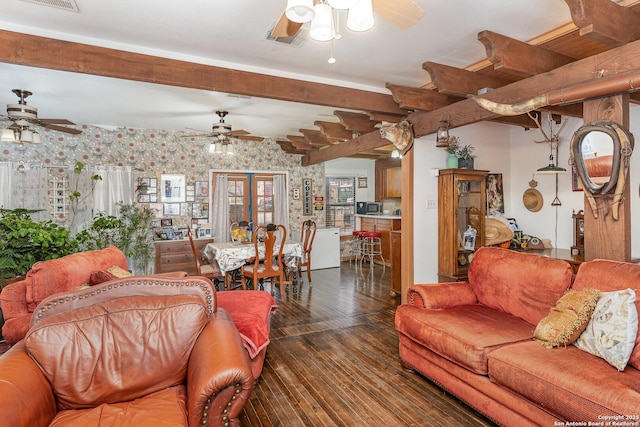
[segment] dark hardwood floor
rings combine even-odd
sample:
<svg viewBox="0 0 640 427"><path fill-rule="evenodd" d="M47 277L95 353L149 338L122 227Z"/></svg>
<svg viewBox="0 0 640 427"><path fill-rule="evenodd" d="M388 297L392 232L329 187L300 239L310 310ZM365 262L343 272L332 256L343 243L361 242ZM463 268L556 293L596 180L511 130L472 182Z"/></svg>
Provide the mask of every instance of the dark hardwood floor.
<svg viewBox="0 0 640 427"><path fill-rule="evenodd" d="M289 286L281 297L278 287L274 294L280 308L272 319L271 339L262 376L241 416L242 426L493 426L494 424L425 378L402 369L398 354L398 337L394 325L395 309L401 299L390 296L390 270L376 265L371 271L367 264L362 268L356 269L346 261L340 268L312 271L313 287L305 280L302 286Z"/></svg>

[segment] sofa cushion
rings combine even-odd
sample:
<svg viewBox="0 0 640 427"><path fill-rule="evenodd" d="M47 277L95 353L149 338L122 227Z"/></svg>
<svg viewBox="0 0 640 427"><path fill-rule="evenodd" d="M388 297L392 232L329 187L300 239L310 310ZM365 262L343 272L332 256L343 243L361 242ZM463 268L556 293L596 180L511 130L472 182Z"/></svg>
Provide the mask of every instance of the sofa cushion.
<svg viewBox="0 0 640 427"><path fill-rule="evenodd" d="M636 338L635 345L628 362L629 365L635 368L640 370L640 328ZM640 318L640 289L635 289L636 298L635 303L636 310L639 314Z"/></svg>
<svg viewBox="0 0 640 427"><path fill-rule="evenodd" d="M470 305L453 307L443 310L433 310L403 305L397 308L396 317L396 329L401 333L447 359L479 374L487 374L487 355L490 351L505 345L525 340L532 340L534 326L512 315L480 305Z"/></svg>
<svg viewBox="0 0 640 427"><path fill-rule="evenodd" d="M576 276L572 289L582 289L591 287L596 288L603 292L612 291L630 288L635 290L640 289L640 265L636 264L607 260L598 259L581 264L578 274ZM636 338L636 346L629 360L629 364L640 370L640 338ZM640 307L639 300L636 300L636 307Z"/></svg>
<svg viewBox="0 0 640 427"><path fill-rule="evenodd" d="M51 316L32 327L25 337L25 345L29 354L38 364L53 387L61 409L87 408L100 404L132 400L183 382L185 377L188 360L195 342L208 320L207 307L199 295L146 296L136 295L108 300L85 307Z"/></svg>
<svg viewBox="0 0 640 427"><path fill-rule="evenodd" d="M116 265L114 265L105 270L96 271L91 273L89 281L90 285L95 285L120 278L131 277L132 273Z"/></svg>
<svg viewBox="0 0 640 427"><path fill-rule="evenodd" d="M574 345L580 349L602 358L622 372L625 368L635 344L638 328L638 315L635 303L636 294L631 288L622 291L602 292L590 321L585 330L576 341Z"/></svg>
<svg viewBox="0 0 640 427"><path fill-rule="evenodd" d="M599 299L600 291L593 289L585 289L587 290L575 291L571 290L561 297L546 317L539 322L534 332L534 338L548 348L568 345L574 342L584 330L589 322L592 313Z"/></svg>
<svg viewBox="0 0 640 427"><path fill-rule="evenodd" d="M532 341L512 345L495 350L488 355L489 378L494 382L505 387L557 415L560 419L601 422L603 416L619 414L626 415L636 415L640 406L640 372L630 367L621 373L611 368L604 360L571 346L548 349Z"/></svg>
<svg viewBox="0 0 640 427"><path fill-rule="evenodd" d="M485 305L521 318L533 325L537 325L540 320L547 315L550 309L571 285L574 275L570 264L565 261L527 253L518 252L511 250L492 247L483 247L477 250L469 267L468 278L469 283L475 292L479 302Z"/></svg>
<svg viewBox="0 0 640 427"><path fill-rule="evenodd" d="M34 264L26 276L26 300L28 309L33 312L38 304L46 297L55 293L75 290L78 286L89 283L91 272L103 270L115 265L127 270L127 262L124 253L114 246L105 249L74 253L61 258L38 262Z"/></svg>
<svg viewBox="0 0 640 427"><path fill-rule="evenodd" d="M162 390L132 401L109 404L103 404L89 409L65 410L59 412L48 427L91 426L144 427L164 427L187 426L186 392L184 384Z"/></svg>

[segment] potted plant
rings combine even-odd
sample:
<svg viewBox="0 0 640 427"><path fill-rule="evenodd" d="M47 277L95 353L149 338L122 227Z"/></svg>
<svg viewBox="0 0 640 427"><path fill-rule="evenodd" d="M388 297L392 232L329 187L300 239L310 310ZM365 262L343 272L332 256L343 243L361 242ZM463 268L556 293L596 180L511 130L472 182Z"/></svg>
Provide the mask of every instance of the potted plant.
<svg viewBox="0 0 640 427"><path fill-rule="evenodd" d="M447 161L447 167L451 169L458 168L458 158L457 153L459 149L459 138L455 136L450 136L448 144L445 148L448 154Z"/></svg>
<svg viewBox="0 0 640 427"><path fill-rule="evenodd" d="M474 169L474 157L472 154L475 148L471 145L466 145L462 147L459 147L456 153L458 158L458 167L466 169Z"/></svg>

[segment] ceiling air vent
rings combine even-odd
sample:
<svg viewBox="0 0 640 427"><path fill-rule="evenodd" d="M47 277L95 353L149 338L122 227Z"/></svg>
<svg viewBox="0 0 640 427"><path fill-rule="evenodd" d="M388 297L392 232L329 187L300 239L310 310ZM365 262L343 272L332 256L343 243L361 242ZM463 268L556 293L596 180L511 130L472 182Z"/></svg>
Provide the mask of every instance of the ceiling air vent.
<svg viewBox="0 0 640 427"><path fill-rule="evenodd" d="M275 29L276 22L275 21L267 32L265 39L269 41L272 41L280 43L297 47L301 46L306 40L305 33L302 29L293 36L285 37L274 37L272 34L274 27Z"/></svg>
<svg viewBox="0 0 640 427"><path fill-rule="evenodd" d="M77 4L75 0L20 0L25 2L52 7L69 11L80 12Z"/></svg>

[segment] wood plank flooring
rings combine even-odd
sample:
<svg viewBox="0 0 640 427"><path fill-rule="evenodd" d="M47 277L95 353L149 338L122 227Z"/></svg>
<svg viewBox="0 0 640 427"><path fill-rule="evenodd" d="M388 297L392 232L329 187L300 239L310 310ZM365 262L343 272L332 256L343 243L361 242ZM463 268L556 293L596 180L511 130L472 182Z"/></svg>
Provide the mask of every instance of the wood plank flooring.
<svg viewBox="0 0 640 427"><path fill-rule="evenodd" d="M272 319L271 339L262 376L241 416L241 426L493 426L494 424L423 377L403 370L399 362L397 333L394 327L395 309L400 300L390 296L390 269L383 270L381 266L357 268L344 261L341 268L312 271L313 287L305 280L302 285L288 287L281 297L278 287L274 294L280 308Z"/></svg>

